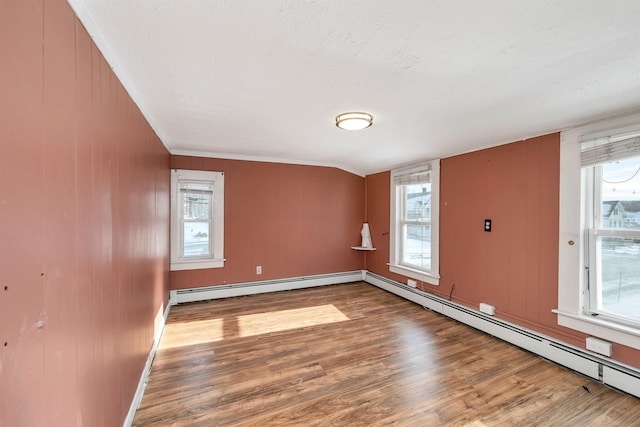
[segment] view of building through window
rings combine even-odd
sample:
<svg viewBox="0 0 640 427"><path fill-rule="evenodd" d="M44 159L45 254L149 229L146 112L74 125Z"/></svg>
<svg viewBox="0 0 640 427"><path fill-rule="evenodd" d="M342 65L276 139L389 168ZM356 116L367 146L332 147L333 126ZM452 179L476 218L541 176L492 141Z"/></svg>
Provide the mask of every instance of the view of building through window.
<svg viewBox="0 0 640 427"><path fill-rule="evenodd" d="M602 311L640 321L640 157L632 158L602 165L601 188L601 228L611 230L611 233L602 233L598 238L601 257L600 275L600 298Z"/></svg>
<svg viewBox="0 0 640 427"><path fill-rule="evenodd" d="M210 255L211 212L213 190L211 185L200 183L185 183L181 189L182 203L183 241L184 243L182 256L187 256Z"/></svg>
<svg viewBox="0 0 640 427"><path fill-rule="evenodd" d="M405 186L405 216L404 220L405 224L405 250L403 262L410 264L422 269L431 269L431 183L423 183Z"/></svg>

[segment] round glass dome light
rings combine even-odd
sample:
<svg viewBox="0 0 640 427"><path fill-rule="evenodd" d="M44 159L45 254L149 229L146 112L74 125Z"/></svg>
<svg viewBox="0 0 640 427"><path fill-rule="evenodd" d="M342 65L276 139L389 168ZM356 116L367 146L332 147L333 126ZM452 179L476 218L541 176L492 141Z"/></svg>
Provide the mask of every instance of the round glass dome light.
<svg viewBox="0 0 640 427"><path fill-rule="evenodd" d="M359 130L364 129L371 126L373 121L373 116L367 113L357 112L349 112L340 114L336 118L336 126L342 129L351 130Z"/></svg>

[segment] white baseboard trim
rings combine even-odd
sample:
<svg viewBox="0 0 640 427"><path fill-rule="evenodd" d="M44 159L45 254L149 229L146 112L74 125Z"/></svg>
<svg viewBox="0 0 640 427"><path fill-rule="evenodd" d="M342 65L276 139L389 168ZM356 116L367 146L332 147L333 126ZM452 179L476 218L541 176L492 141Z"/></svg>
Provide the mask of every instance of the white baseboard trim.
<svg viewBox="0 0 640 427"><path fill-rule="evenodd" d="M124 427L131 427L136 412L142 400L152 365L166 322L171 306L176 304L171 304L171 297L165 309L158 328L157 329L154 334L154 340L141 375L137 388L127 415L123 423Z"/></svg>
<svg viewBox="0 0 640 427"><path fill-rule="evenodd" d="M361 270L353 271L310 276L300 277L254 282L241 283L228 285L176 290L175 300L177 304L189 302L208 300L265 293L306 288L313 287L346 283L360 281L364 279L364 272Z"/></svg>
<svg viewBox="0 0 640 427"><path fill-rule="evenodd" d="M604 384L640 398L640 370L636 368L610 359L606 359L585 350L503 320L488 315L426 292L421 291L403 284L369 272L365 272L365 282L378 287L420 305L429 310L439 313L531 352L546 359L580 373Z"/></svg>

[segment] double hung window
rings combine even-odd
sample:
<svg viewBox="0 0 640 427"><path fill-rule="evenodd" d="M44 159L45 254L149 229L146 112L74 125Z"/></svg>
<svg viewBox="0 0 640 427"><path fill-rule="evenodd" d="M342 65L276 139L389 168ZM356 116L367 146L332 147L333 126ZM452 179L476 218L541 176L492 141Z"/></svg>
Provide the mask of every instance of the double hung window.
<svg viewBox="0 0 640 427"><path fill-rule="evenodd" d="M392 171L391 178L391 234L390 271L436 285L439 283L438 241L439 183L439 159L422 164Z"/></svg>
<svg viewBox="0 0 640 427"><path fill-rule="evenodd" d="M581 145L583 215L584 251L585 314L612 322L640 327L640 133L619 135L585 141Z"/></svg>
<svg viewBox="0 0 640 427"><path fill-rule="evenodd" d="M223 267L224 263L223 249L224 217L224 174L220 172L214 172L183 170L172 170L172 191L171 248L171 270L178 270Z"/></svg>

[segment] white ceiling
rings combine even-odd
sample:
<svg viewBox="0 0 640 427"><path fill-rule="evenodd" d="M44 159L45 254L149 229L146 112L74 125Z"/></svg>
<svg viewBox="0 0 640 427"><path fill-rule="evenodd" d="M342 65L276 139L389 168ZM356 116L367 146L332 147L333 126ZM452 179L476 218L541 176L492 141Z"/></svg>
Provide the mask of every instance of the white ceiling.
<svg viewBox="0 0 640 427"><path fill-rule="evenodd" d="M335 166L363 175L422 160L452 155L555 131L640 107L640 2L636 0L415 0L68 0L122 82L171 153ZM335 128L335 115L348 111L367 111L375 117L373 127L360 131L347 131Z"/></svg>

